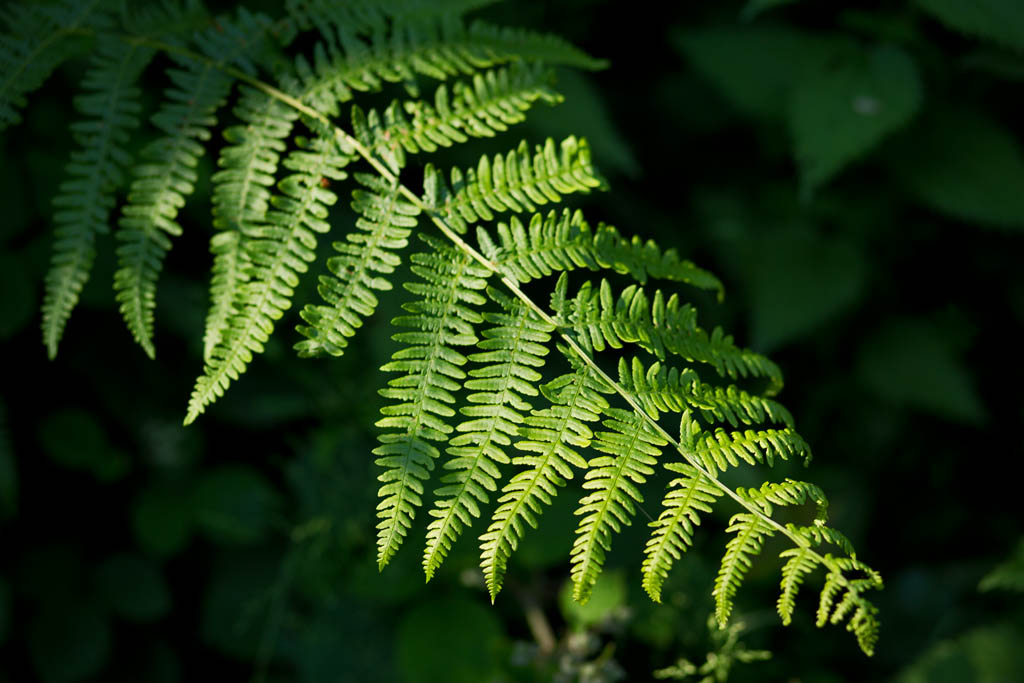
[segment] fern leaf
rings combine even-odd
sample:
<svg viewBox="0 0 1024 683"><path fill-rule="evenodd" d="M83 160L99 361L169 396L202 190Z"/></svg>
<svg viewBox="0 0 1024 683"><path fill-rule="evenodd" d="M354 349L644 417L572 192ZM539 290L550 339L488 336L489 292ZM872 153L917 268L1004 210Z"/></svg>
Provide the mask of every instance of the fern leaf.
<svg viewBox="0 0 1024 683"><path fill-rule="evenodd" d="M864 591L881 589L883 584L879 574L863 563L853 557L839 558L825 556L824 560L831 570L827 576L820 598L816 624L820 627L827 622L838 624L847 619L846 629L855 635L862 650L868 655L872 655L878 638L879 624L877 617L877 608L862 595ZM844 572L860 571L864 577L852 579L847 577ZM842 597L836 602L841 593Z"/></svg>
<svg viewBox="0 0 1024 683"><path fill-rule="evenodd" d="M140 92L136 84L137 79L154 54L152 50L131 45L115 38L104 38L99 40L91 65L82 82L84 92L75 99L76 108L87 118L72 124L71 129L80 148L73 152L66 170L67 176L54 200L56 228L51 265L46 277L46 288L42 310L42 334L50 359L54 358L66 324L89 276L94 259L96 236L108 233L109 216L115 202L114 192L123 182L127 140L130 132L139 125L141 106L138 101Z"/></svg>
<svg viewBox="0 0 1024 683"><path fill-rule="evenodd" d="M473 345L478 341L473 327L483 321L476 309L486 301L482 294L489 272L459 252L426 235L421 235L432 251L413 255L411 270L422 280L403 284L405 289L422 298L402 305L410 315L397 317L392 324L411 329L393 336L394 340L404 345L381 370L403 374L390 382L379 394L395 402L381 409L383 416L376 425L387 430L379 435L380 446L374 449L376 464L385 470L378 478L383 484L378 492L378 567L384 568L407 534L417 507L422 504L423 482L429 474L440 451L429 441L444 441L453 429L447 422L455 413L451 406L465 376L466 357L454 348Z"/></svg>
<svg viewBox="0 0 1024 683"><path fill-rule="evenodd" d="M784 625L790 625L795 607L795 601L797 593L804 580L805 576L817 568L820 560L817 554L807 547L794 547L781 552L779 557L787 560L782 569L781 592L777 602L777 610Z"/></svg>
<svg viewBox="0 0 1024 683"><path fill-rule="evenodd" d="M709 422L727 422L732 426L760 424L768 420L793 427L793 418L786 408L774 400L751 394L734 385L721 387L703 383L695 371L689 368L680 370L657 361L646 367L639 358L633 357L629 363L622 357L619 362L619 384L636 398L648 414L657 420L662 412L682 413L689 409L699 410L703 418Z"/></svg>
<svg viewBox="0 0 1024 683"><path fill-rule="evenodd" d="M611 535L630 523L635 511L634 503L642 503L643 498L638 488L654 470L652 466L667 443L645 420L634 412L611 408L605 413L608 417L602 423L609 431L598 432L592 445L594 449L606 454L590 460L583 487L594 492L582 498L576 514L581 517L571 555L574 599L582 603L586 602L602 568L606 552L611 548Z"/></svg>
<svg viewBox="0 0 1024 683"><path fill-rule="evenodd" d="M398 22L389 30L375 29L368 44L358 35L367 31L358 22L348 30L343 23L325 32L327 40L315 46L312 63L301 55L296 61L294 70L303 83L303 101L324 113L335 116L339 113L338 104L352 100L354 92L378 91L385 82L414 84L416 73L442 80L515 61L539 61L552 66L563 65L584 68L603 68L604 62L592 58L559 38L530 31L499 28L478 21L467 27L456 15L429 17Z"/></svg>
<svg viewBox="0 0 1024 683"><path fill-rule="evenodd" d="M749 513L738 513L731 518L727 532L736 534L728 541L712 593L715 601L715 616L720 628L725 628L732 610L735 595L752 563L753 558L760 552L765 537L772 535L772 530L762 518Z"/></svg>
<svg viewBox="0 0 1024 683"><path fill-rule="evenodd" d="M602 279L596 290L590 281L584 283L573 298L567 295L568 279L562 275L552 297L552 306L560 323L570 327L580 336L582 342L599 352L607 348L621 349L626 344L636 344L662 361L669 353L710 365L723 377L763 377L770 381L769 394L781 390L782 376L778 366L764 356L735 346L731 336L725 335L720 327L716 327L710 335L697 325L695 308L689 304L681 304L677 294L672 294L667 300L660 289L649 299L644 289L634 284L626 286L616 298L607 279Z"/></svg>
<svg viewBox="0 0 1024 683"><path fill-rule="evenodd" d="M709 472L724 471L730 467L738 467L741 460L751 465L763 463L773 466L776 457L787 461L790 457L803 458L806 464L811 459L811 451L806 442L794 429L787 427L782 429L730 431L719 428L712 433L702 432L696 436L693 447L693 453Z"/></svg>
<svg viewBox="0 0 1024 683"><path fill-rule="evenodd" d="M436 211L458 232L465 232L469 222L494 220L496 212L517 212L534 211L538 206L561 201L562 195L578 192L587 192L604 184L591 162L589 147L585 140L568 137L556 148L554 141L549 138L543 146L538 145L531 156L526 141L505 155L483 156L475 169L461 170L453 167L450 174L451 188L445 183L442 174L429 165L424 172L425 203Z"/></svg>
<svg viewBox="0 0 1024 683"><path fill-rule="evenodd" d="M213 175L213 224L220 231L212 237L210 249L214 256L210 292L210 307L207 315L204 339L204 360L209 362L231 317L238 312L235 297L248 278L249 265L242 233L265 219L280 157L286 146L285 140L290 134L298 112L268 95L248 86L241 86L239 102L234 111L243 124L230 127L223 134L229 144L222 149L218 164L222 169Z"/></svg>
<svg viewBox="0 0 1024 683"><path fill-rule="evenodd" d="M542 377L538 369L543 366L553 327L535 317L530 309L494 290L488 290L492 299L504 312L483 314L484 321L493 325L482 333L484 338L476 345L483 351L470 356L469 361L480 366L469 371L470 379L465 382L468 404L459 411L467 418L456 426L457 435L450 439L447 451L450 457L443 467L451 472L442 478L444 485L435 491L435 503L429 513L434 519L428 526L423 565L428 580L432 577L462 530L480 515L479 505L489 503L487 491L495 491L500 477L499 464L508 464L510 460L505 450L519 434L519 427L532 407L525 397L537 396L536 385Z"/></svg>
<svg viewBox="0 0 1024 683"><path fill-rule="evenodd" d="M22 121L17 109L27 104L26 96L40 87L43 83L60 64L89 45L76 34L76 29L106 27L109 22L102 12L104 0L64 0L58 3L48 4L37 2L5 7L0 15L7 27L7 32L0 36L0 131Z"/></svg>
<svg viewBox="0 0 1024 683"><path fill-rule="evenodd" d="M181 235L182 228L176 221L177 214L193 190L197 179L196 166L204 151L201 143L210 139L210 130L216 123L215 112L225 103L234 79L222 70L223 65L233 65L252 73L256 69L252 55L264 54L266 50L252 47L270 32L270 20L242 11L237 22L223 21L200 36L197 42L210 61L197 61L186 56L172 55L179 67L167 72L173 84L165 93L164 102L151 121L164 135L145 147L140 155L148 161L137 166L116 236L122 243L117 249L118 267L114 279L114 287L122 316L133 336L151 358L156 355L152 339L156 283L166 253L171 247L170 237Z"/></svg>
<svg viewBox="0 0 1024 683"><path fill-rule="evenodd" d="M663 500L663 511L657 520L649 524L655 529L646 545L642 569L644 589L655 602L660 602L661 589L671 567L693 543L692 537L695 526L699 525L699 512L710 513L714 502L722 495L722 491L691 465L680 463L667 463L666 468L683 476L673 480L669 485L670 490Z"/></svg>
<svg viewBox="0 0 1024 683"><path fill-rule="evenodd" d="M288 155L282 165L295 172L278 183L279 194L271 198L272 209L268 211L264 223L242 226L246 257L251 264L248 282L243 284L237 297L238 313L231 317L196 384L190 401L185 423L189 424L226 390L231 382L244 372L254 353L261 353L275 323L291 305L291 299L301 274L315 257L316 233L326 233L330 227L326 220L328 208L337 201L337 195L323 184L323 180L338 181L347 177L343 168L352 160L350 154L339 148L333 137L317 137L311 140L297 138L299 148Z"/></svg>
<svg viewBox="0 0 1024 683"><path fill-rule="evenodd" d="M785 526L795 534L804 538L810 544L817 546L828 544L836 546L846 554L852 556L855 552L851 541L843 534L837 530L825 525L823 519L819 517L812 526L788 524Z"/></svg>
<svg viewBox="0 0 1024 683"><path fill-rule="evenodd" d="M573 477L573 468L586 469L587 463L577 450L591 445L593 434L587 423L597 421L608 408L608 403L601 394L611 390L586 366L579 362L574 373L564 375L541 387L541 392L552 403L552 407L533 411L519 427L519 440L515 442L515 449L530 454L513 457L513 465L527 468L520 471L504 486L487 532L481 535L481 566L492 602L501 588L508 561L525 532L524 522L535 528L543 505L550 505L559 488Z"/></svg>
<svg viewBox="0 0 1024 683"><path fill-rule="evenodd" d="M374 143L374 152L381 153L385 147L393 153L403 150L408 153L433 152L439 148L465 142L471 137L485 138L492 137L525 120L525 113L538 100L556 105L562 98L550 86L554 76L551 71L540 66L531 66L516 62L511 66L474 74L471 82L456 81L450 89L443 83L436 91L432 105L422 100L410 100L401 104L396 101L384 111L382 133Z"/></svg>
<svg viewBox="0 0 1024 683"><path fill-rule="evenodd" d="M690 284L699 288L718 291L721 297L724 288L717 277L680 258L673 248L662 252L653 241L644 242L637 237L627 241L614 226L601 224L595 229L591 228L580 211L571 212L565 208L560 215L553 211L544 216L534 213L527 229L515 215L507 223L499 223L497 230L499 246L482 227L478 228L478 240L484 253L503 274L523 283L558 272L586 268L593 271L611 270L621 274L628 274L643 285L649 277Z"/></svg>
<svg viewBox="0 0 1024 683"><path fill-rule="evenodd" d="M318 291L327 305L307 305L300 315L309 324L296 328L306 339L295 346L301 358L327 354L338 356L342 354L364 319L372 315L379 302L373 291L389 291L392 285L387 278L401 262L397 252L406 247L411 229L416 226L417 207L399 198L397 186L391 186L374 176L357 174L356 178L366 189L353 192L353 209L360 215L355 226L361 231L347 234L344 242L335 242L333 247L340 254L329 259L327 265L333 276L320 276Z"/></svg>
<svg viewBox="0 0 1024 683"><path fill-rule="evenodd" d="M738 488L736 492L742 498L757 505L770 517L773 513L773 505L792 506L802 505L809 501L814 503L817 508L816 522L823 523L827 520L828 501L823 491L817 486L811 483L787 479L780 483L766 482L758 489L752 489Z"/></svg>

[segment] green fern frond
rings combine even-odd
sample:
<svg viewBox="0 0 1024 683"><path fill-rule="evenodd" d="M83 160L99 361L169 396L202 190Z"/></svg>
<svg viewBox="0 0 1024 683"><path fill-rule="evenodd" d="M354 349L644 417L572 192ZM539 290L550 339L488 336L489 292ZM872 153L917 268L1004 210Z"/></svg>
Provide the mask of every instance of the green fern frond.
<svg viewBox="0 0 1024 683"><path fill-rule="evenodd" d="M700 524L699 513L711 513L714 502L722 495L722 491L695 468L685 463L666 463L665 468L684 476L675 479L669 484L670 490L663 500L663 511L657 520L649 524L655 529L645 547L645 558L642 565L643 587L653 601L660 602L661 589L671 567L693 543L692 536L695 527Z"/></svg>
<svg viewBox="0 0 1024 683"><path fill-rule="evenodd" d="M99 39L91 65L82 82L84 92L75 98L75 106L86 118L71 125L71 129L80 148L72 153L66 171L67 177L54 201L56 226L51 265L46 277L46 286L42 312L42 333L49 357L54 359L66 324L89 276L95 256L96 235L107 234L110 214L115 202L114 190L122 185L127 156L126 147L130 131L138 127L140 120L139 88L135 85L139 76L155 53L150 49L131 45L115 38Z"/></svg>
<svg viewBox="0 0 1024 683"><path fill-rule="evenodd" d="M466 357L454 348L474 345L479 341L473 328L484 320L476 309L487 301L482 294L489 272L461 253L426 235L420 235L432 251L413 255L411 269L422 281L404 283L404 287L420 299L402 305L409 314L393 319L393 324L411 330L395 334L392 339L404 345L381 370L403 374L378 393L395 402L380 409L384 416L376 425L386 430L378 436L381 445L374 449L376 464L385 469L378 479L383 483L378 492L378 567L384 568L409 531L416 508L422 504L423 483L428 477L440 452L428 441L444 441L453 430L447 420L456 414L451 406L465 376Z"/></svg>
<svg viewBox="0 0 1024 683"><path fill-rule="evenodd" d="M210 250L214 257L210 290L210 307L207 315L204 338L204 361L209 362L231 317L238 312L235 297L248 279L250 266L244 245L243 233L265 219L280 158L298 115L296 111L263 92L247 86L241 86L239 102L233 111L244 124L227 128L223 136L229 144L222 149L218 163L221 169L213 175L213 225L220 231L211 238Z"/></svg>
<svg viewBox="0 0 1024 683"><path fill-rule="evenodd" d="M806 576L817 568L820 562L820 557L808 547L794 547L780 553L780 558L787 560L782 569L781 592L777 602L777 611L784 625L790 625L795 607L796 595Z"/></svg>
<svg viewBox="0 0 1024 683"><path fill-rule="evenodd" d="M712 592L715 602L715 615L720 628L725 628L733 607L735 595L754 559L760 552L765 538L772 535L773 531L761 517L748 513L739 513L733 516L726 531L735 535L728 542Z"/></svg>
<svg viewBox="0 0 1024 683"><path fill-rule="evenodd" d="M879 574L863 563L853 557L841 558L825 557L825 563L831 570L827 576L820 598L816 624L820 627L827 623L838 624L847 621L846 630L854 634L862 651L871 656L878 638L879 624L877 617L877 608L863 595L864 591L881 589L883 584ZM863 578L849 579L843 572L862 572ZM841 593L843 597L836 603L836 599Z"/></svg>
<svg viewBox="0 0 1024 683"><path fill-rule="evenodd" d="M719 428L712 433L703 432L697 437L694 447L694 453L709 472L724 471L730 467L738 467L741 460L751 465L766 463L771 467L776 457L787 460L791 457L804 459L805 464L810 461L811 453L810 448L804 439L791 427L780 429L730 431Z"/></svg>
<svg viewBox="0 0 1024 683"><path fill-rule="evenodd" d="M457 435L450 439L447 452L450 456L443 468L451 471L440 480L446 484L435 491L435 503L429 514L435 519L428 525L423 564L428 581L432 577L462 530L480 515L480 505L489 503L488 491L494 491L501 476L498 465L510 463L506 450L519 434L519 427L532 407L525 397L537 396L536 384L543 378L538 370L543 366L553 327L535 317L525 305L492 289L488 291L491 299L501 307L502 312L485 312L482 318L493 326L482 332L483 339L476 346L483 351L469 356L470 362L479 365L468 372L470 378L464 384L469 404L459 410L466 418L455 429Z"/></svg>
<svg viewBox="0 0 1024 683"><path fill-rule="evenodd" d="M327 265L333 276L320 276L318 290L326 305L306 305L300 315L309 325L296 327L299 333L308 338L295 345L300 357L311 357L326 354L337 356L342 354L364 319L372 315L379 302L373 291L388 291L393 287L387 278L401 262L397 252L405 247L419 211L417 207L399 198L397 187L389 185L375 176L356 174L356 180L367 189L354 191L352 207L360 215L355 226L361 231L347 234L344 242L335 242L332 247L340 254L328 260Z"/></svg>
<svg viewBox="0 0 1024 683"><path fill-rule="evenodd" d="M291 299L299 279L315 256L316 233L328 233L327 209L337 201L337 195L322 183L340 180L348 175L343 169L352 159L350 153L340 148L333 137L317 137L310 140L298 138L299 148L288 155L282 165L294 172L280 182L264 222L251 225L242 223L242 236L248 267L248 281L242 284L236 299L238 311L229 321L195 385L190 401L185 423L189 424L226 390L230 383L244 372L254 353L261 353L275 323L291 305Z"/></svg>
<svg viewBox="0 0 1024 683"><path fill-rule="evenodd" d="M527 229L515 215L506 223L499 223L497 230L500 247L483 228L478 228L478 241L483 252L503 274L522 284L557 272L585 268L593 271L611 270L621 274L628 274L642 284L651 278L687 283L702 289L717 290L721 296L724 287L716 277L685 260L681 260L673 248L662 252L653 241L644 242L637 237L627 241L614 226L601 224L595 229L591 228L580 211L571 212L565 208L561 214L551 211L545 216L534 214Z"/></svg>
<svg viewBox="0 0 1024 683"><path fill-rule="evenodd" d="M633 357L630 363L624 357L619 360L619 384L636 398L646 412L656 419L664 412L682 413L689 409L698 410L707 422L726 422L736 428L739 424L756 425L768 421L793 426L792 416L786 408L774 400L751 394L734 385L723 387L702 383L694 369L687 368L680 370L657 361L645 367L639 358Z"/></svg>
<svg viewBox="0 0 1024 683"><path fill-rule="evenodd" d="M741 487L736 490L737 494L746 501L756 504L770 517L773 513L773 505L792 506L802 505L809 501L814 503L817 509L816 522L823 523L827 520L828 501L823 491L817 486L811 483L787 479L782 482L766 482L758 489L746 489ZM762 437L762 443L766 438Z"/></svg>
<svg viewBox="0 0 1024 683"><path fill-rule="evenodd" d="M196 166L204 151L201 143L210 139L210 130L216 123L215 112L225 103L234 79L221 68L232 65L253 73L256 68L251 55L266 52L252 49L271 29L267 18L241 11L237 23L225 21L203 33L197 42L210 61L197 60L185 55L172 55L179 68L170 69L167 74L174 85L166 91L162 106L151 121L164 135L145 147L140 155L148 161L137 166L116 236L122 243L117 249L118 269L115 273L114 286L121 313L132 335L150 357L156 356L152 338L156 283L166 253L171 247L170 237L181 235L182 228L176 221L178 212L194 189L197 178Z"/></svg>
<svg viewBox="0 0 1024 683"><path fill-rule="evenodd" d="M851 556L855 554L854 548L851 541L843 534L837 530L825 525L820 515L813 525L809 526L787 524L786 528L795 534L804 538L808 543L818 546L829 544L836 546L846 554Z"/></svg>
<svg viewBox="0 0 1024 683"><path fill-rule="evenodd" d="M710 365L721 375L733 378L762 377L771 381L767 393L774 393L782 388L782 376L778 366L764 356L735 346L731 336L725 335L719 326L709 335L697 325L696 309L691 304L681 304L677 294L670 295L667 301L662 290L657 289L650 300L644 289L635 284L627 285L616 298L608 280L602 279L596 290L588 280L571 299L567 295L568 279L562 275L552 296L552 306L560 323L570 327L580 336L582 342L599 352L607 348L620 349L626 344L636 344L660 360L664 360L669 353Z"/></svg>
<svg viewBox="0 0 1024 683"><path fill-rule="evenodd" d="M392 103L383 113L378 124L379 133L367 145L375 155L385 157L407 153L434 152L440 147L446 147L465 142L471 137L484 138L493 136L526 119L525 113L538 100L555 105L562 99L550 86L554 76L551 71L538 65L532 66L517 62L510 66L474 74L471 82L456 81L450 89L443 83L436 91L433 105L420 99ZM399 158L397 165L402 166L405 161Z"/></svg>
<svg viewBox="0 0 1024 683"><path fill-rule="evenodd" d="M573 590L574 599L582 603L586 602L602 568L606 552L610 550L612 533L631 523L636 504L644 501L639 488L654 471L653 466L667 442L642 418L632 411L611 408L605 413L608 417L601 423L610 431L598 432L592 444L593 449L608 454L591 459L583 487L594 492L582 498L576 514L582 517L576 531L577 536L571 553Z"/></svg>
<svg viewBox="0 0 1024 683"><path fill-rule="evenodd" d="M524 522L536 529L543 505L550 505L557 492L573 475L573 467L586 470L587 462L578 451L589 446L594 436L587 423L597 421L609 406L602 394L611 391L586 365L578 363L575 372L564 375L540 387L542 394L552 403L551 407L532 411L519 427L519 440L515 442L515 449L532 455L517 455L511 460L514 466L527 468L520 471L504 486L487 532L481 535L481 566L492 602L501 589L508 561L525 532Z"/></svg>
<svg viewBox="0 0 1024 683"><path fill-rule="evenodd" d="M38 88L60 64L88 47L90 43L75 32L81 28L109 28L109 20L102 11L110 0L64 0L53 4L34 2L11 5L0 11L0 18L6 26L5 34L0 35L0 131L21 121L18 109L27 103L26 96Z"/></svg>
<svg viewBox="0 0 1024 683"><path fill-rule="evenodd" d="M471 222L494 220L496 212L533 212L541 205L560 202L563 195L578 192L587 192L604 184L591 161L589 147L586 142L570 136L557 147L550 137L543 146L536 146L532 156L525 141L505 155L483 156L475 169L461 170L454 167L450 173L451 187L446 183L441 173L431 166L426 167L424 182L425 193L424 202L438 213L456 231L464 233Z"/></svg>
<svg viewBox="0 0 1024 683"><path fill-rule="evenodd" d="M327 32L326 41L316 44L312 64L301 54L296 60L295 71L303 85L302 101L331 116L338 116L338 104L351 100L355 92L377 91L386 83L405 83L413 89L417 73L439 81L516 61L542 62L550 66L561 65L583 68L602 68L604 63L591 57L559 38L530 31L496 27L476 21L467 28L456 15L443 15L398 22L388 31L373 31L369 44L358 36L359 26L349 32L338 26Z"/></svg>

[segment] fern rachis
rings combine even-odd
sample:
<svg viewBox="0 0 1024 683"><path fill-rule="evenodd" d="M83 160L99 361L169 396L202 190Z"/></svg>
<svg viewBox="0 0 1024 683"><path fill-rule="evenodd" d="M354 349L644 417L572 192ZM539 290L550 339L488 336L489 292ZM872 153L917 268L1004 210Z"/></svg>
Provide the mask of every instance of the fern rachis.
<svg viewBox="0 0 1024 683"><path fill-rule="evenodd" d="M671 564L691 542L698 515L727 502L739 507L714 589L717 617L724 626L749 564L768 535L788 539L778 613L788 622L798 585L816 567L826 570L818 622L846 622L867 653L873 648L878 622L864 592L882 587L880 577L857 559L845 538L825 525L823 494L812 485L789 480L752 490L732 489L719 475L733 468L771 466L777 459L810 457L786 410L771 397L781 389L781 372L769 359L738 346L723 330L699 328L696 308L654 279L720 291L718 279L652 243L623 237L608 225L591 229L578 213L536 213L543 206L559 206L566 195L604 187L585 141L573 138L481 157L469 170L424 167L422 194L409 189L408 158L496 134L522 120L536 101L556 102L543 66L523 66L524 60L594 67L600 64L554 38L463 23L458 14L433 11L396 16L315 15L292 1L279 21L242 11L197 36L195 52L173 40L106 31L104 21L83 29L74 17L61 30L168 52L178 65L154 122L164 136L145 148L120 224L121 262L115 284L130 331L151 356L155 283L171 236L181 232L175 216L196 183L196 170L222 105L240 84L239 115L247 128L228 128L223 170L217 177L212 295L201 375L185 417L191 423L241 375L268 340L314 258L317 235L332 232L327 212L351 174L358 230L338 242L319 291L325 303L304 308L300 355L339 355L377 305L377 292L388 292L414 231L427 247L407 259L416 278L401 285L417 298L404 304L393 340L401 346L382 370L397 374L380 393L389 401L379 422L378 564L385 566L409 532L443 444L450 457L430 515L423 566L429 579L462 529L483 514L489 491L502 490L481 540L481 565L493 599L526 523L536 526L543 507L578 467L587 493L579 503L580 524L571 557L575 598L587 599L615 533L628 523L659 460L677 474L647 546L643 586L655 599ZM411 98L380 111L353 109L350 131L336 121L342 103L396 81L408 84ZM784 526L773 517L776 505L819 504L815 527ZM536 390L551 341L564 352L573 370ZM279 59L291 36L316 27L314 56ZM416 77L468 79L437 89L433 105L415 95ZM521 285L559 275L550 290L551 307L541 306ZM598 274L597 284L573 284L568 273L582 267ZM610 350L622 351L617 380L603 369ZM679 437L668 432L661 418L681 415ZM18 96L0 93L0 112L12 111ZM837 544L843 555L817 552L821 543ZM717 374L716 380L701 379L698 364ZM511 468L522 468L504 485L500 480ZM496 222L497 241L484 226Z"/></svg>

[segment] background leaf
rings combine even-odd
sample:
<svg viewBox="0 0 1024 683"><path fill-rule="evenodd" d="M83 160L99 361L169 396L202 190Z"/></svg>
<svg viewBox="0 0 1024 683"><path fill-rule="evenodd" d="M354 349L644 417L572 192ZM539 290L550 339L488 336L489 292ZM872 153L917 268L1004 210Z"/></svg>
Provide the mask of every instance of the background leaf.
<svg viewBox="0 0 1024 683"><path fill-rule="evenodd" d="M159 569L144 558L129 554L120 554L109 557L97 569L95 579L99 595L103 598L107 606L117 615L130 620L144 622L160 618L170 610L171 602L169 589Z"/></svg>
<svg viewBox="0 0 1024 683"><path fill-rule="evenodd" d="M794 93L789 122L794 140L794 154L800 170L801 193L806 197L832 178L846 165L865 154L891 132L906 124L919 108L921 100L921 85L914 63L902 50L890 47L881 47L857 55L835 66L828 66L799 84Z"/></svg>
<svg viewBox="0 0 1024 683"><path fill-rule="evenodd" d="M935 111L891 149L886 159L894 178L904 186L914 198L929 208L957 219L1018 230L1024 227L1024 160L1017 140L1013 134L987 116L976 111L941 109Z"/></svg>
<svg viewBox="0 0 1024 683"><path fill-rule="evenodd" d="M793 28L781 26L726 26L676 32L673 36L673 43L697 71L717 87L724 96L742 112L753 116L780 117L785 115L794 85L829 61L851 49L851 44L844 39L807 33Z"/></svg>
<svg viewBox="0 0 1024 683"><path fill-rule="evenodd" d="M916 5L952 29L977 37L990 40L1015 49L1024 50L1024 5L1014 0L973 0L966 2L959 0L915 0Z"/></svg>

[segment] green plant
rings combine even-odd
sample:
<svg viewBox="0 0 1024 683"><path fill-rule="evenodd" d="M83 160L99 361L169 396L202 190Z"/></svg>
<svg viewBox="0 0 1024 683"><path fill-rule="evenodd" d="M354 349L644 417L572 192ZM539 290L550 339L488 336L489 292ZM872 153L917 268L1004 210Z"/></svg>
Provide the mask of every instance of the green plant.
<svg viewBox="0 0 1024 683"><path fill-rule="evenodd" d="M420 159L439 150L495 135L524 120L533 103L559 101L548 65L598 68L603 64L555 37L462 20L460 14L484 3L289 1L280 19L245 11L212 19L194 2L131 10L98 0L13 6L0 52L0 127L19 122L24 100L57 65L89 48L94 49L76 106L84 119L73 126L78 144L56 199L56 237L43 307L43 341L53 358L118 200L116 296L129 332L152 358L156 282L172 238L182 234L176 215L198 182L197 163L212 146L221 110L234 95L236 124L225 127L213 187L211 302L203 338L204 366L188 406L186 423L192 422L227 390L265 345L315 256L318 236L335 230L327 216L349 178L357 229L337 241L318 289L323 303L304 305L296 350L301 356L339 355L396 280L413 296L394 323L397 348L383 372L397 374L380 393L389 401L379 422L378 566L383 570L408 534L443 446L445 472L430 508L422 566L429 580L460 536L499 492L481 540L481 566L492 600L500 590L509 557L567 480L585 471L571 560L575 599L587 601L617 531L631 523L658 462L674 474L644 553L643 586L655 601L671 566L688 548L701 517L726 498L737 508L713 590L717 623L726 627L738 588L769 536L785 542L778 614L788 624L806 575L824 568L817 624L845 622L869 655L877 638L876 610L865 594L882 586L880 576L858 559L845 535L827 525L827 498L815 484L789 479L748 488L731 483L738 470L811 457L787 410L773 398L783 384L780 370L770 359L738 346L721 328L701 329L695 307L667 286L681 285L722 294L719 280L676 254L562 207L569 195L604 187L585 142L574 137L477 157L473 167L444 172ZM159 135L135 156L128 150L142 119L140 77L150 61L167 59L169 84L151 120ZM343 118L340 105L395 86L406 93L384 107L356 106ZM419 95L422 78L444 81L430 98ZM807 181L814 187L835 171L829 166ZM792 516L788 523L777 508L801 506ZM581 279L578 270L595 273L596 282Z"/></svg>

